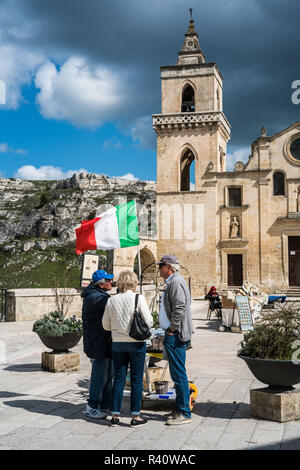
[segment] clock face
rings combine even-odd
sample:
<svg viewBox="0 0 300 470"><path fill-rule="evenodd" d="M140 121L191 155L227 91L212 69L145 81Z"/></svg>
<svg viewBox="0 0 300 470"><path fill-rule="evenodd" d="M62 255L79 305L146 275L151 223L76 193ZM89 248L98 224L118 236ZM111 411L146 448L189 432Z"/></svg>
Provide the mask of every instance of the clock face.
<svg viewBox="0 0 300 470"><path fill-rule="evenodd" d="M300 138L297 138L291 143L290 150L291 153L294 158L300 161Z"/></svg>

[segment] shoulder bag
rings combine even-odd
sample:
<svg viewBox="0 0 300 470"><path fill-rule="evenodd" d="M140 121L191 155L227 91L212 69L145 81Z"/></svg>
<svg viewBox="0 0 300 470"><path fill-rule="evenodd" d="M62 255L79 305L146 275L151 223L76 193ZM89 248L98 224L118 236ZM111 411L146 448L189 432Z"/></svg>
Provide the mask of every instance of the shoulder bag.
<svg viewBox="0 0 300 470"><path fill-rule="evenodd" d="M140 341L148 339L151 335L150 329L148 327L144 320L140 314L137 310L138 298L139 294L136 294L135 299L135 308L134 313L129 332L129 336L135 339Z"/></svg>

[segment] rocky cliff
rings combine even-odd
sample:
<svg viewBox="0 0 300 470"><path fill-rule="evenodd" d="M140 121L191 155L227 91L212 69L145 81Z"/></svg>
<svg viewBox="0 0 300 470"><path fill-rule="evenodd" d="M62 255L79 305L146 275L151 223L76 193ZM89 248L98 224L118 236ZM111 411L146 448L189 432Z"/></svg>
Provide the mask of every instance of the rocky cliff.
<svg viewBox="0 0 300 470"><path fill-rule="evenodd" d="M0 267L2 275L2 285L8 286L49 287L47 283L52 270L76 270L76 279L80 270L80 261L75 252L75 227L80 225L81 221L90 219L107 209L111 205L116 205L127 200L136 199L140 220L147 214L148 207L155 204L156 194L156 183L138 180L132 181L115 178L109 178L103 175L81 173L83 174L74 174L71 178L60 181L28 181L0 178ZM27 280L20 281L18 275L27 271ZM43 276L43 269L47 263L53 263L46 269L48 276Z"/></svg>

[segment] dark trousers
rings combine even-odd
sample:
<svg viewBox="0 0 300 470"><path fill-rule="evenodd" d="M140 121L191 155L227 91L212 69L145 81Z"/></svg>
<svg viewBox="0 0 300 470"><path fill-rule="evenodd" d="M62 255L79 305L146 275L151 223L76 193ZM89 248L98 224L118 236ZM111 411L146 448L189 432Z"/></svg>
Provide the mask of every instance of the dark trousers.
<svg viewBox="0 0 300 470"><path fill-rule="evenodd" d="M113 342L112 347L114 370L114 377L113 390L112 407L111 411L113 415L119 415L121 410L121 406L128 368L130 364L131 388L131 415L139 415L141 406L143 391L143 379L146 351L146 342Z"/></svg>
<svg viewBox="0 0 300 470"><path fill-rule="evenodd" d="M92 359L92 366L90 388L89 394L88 405L95 409L99 408L102 410L106 410L111 408L112 390L113 366L112 359Z"/></svg>
<svg viewBox="0 0 300 470"><path fill-rule="evenodd" d="M174 381L176 393L176 410L182 415L188 418L191 418L191 413L189 404L190 402L190 396L188 380L185 367L186 355L186 350L191 341L183 342L179 340L178 333L169 336L166 332L164 340L164 346L167 353L171 378Z"/></svg>

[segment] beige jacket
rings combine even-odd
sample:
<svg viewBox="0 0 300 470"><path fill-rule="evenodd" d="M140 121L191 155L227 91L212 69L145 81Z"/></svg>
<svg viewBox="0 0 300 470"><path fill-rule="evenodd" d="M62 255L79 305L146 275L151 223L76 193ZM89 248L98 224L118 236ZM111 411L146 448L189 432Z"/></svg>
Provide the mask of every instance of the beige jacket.
<svg viewBox="0 0 300 470"><path fill-rule="evenodd" d="M111 331L113 342L140 342L129 336L129 331L134 312L135 302L135 293L129 289L126 293L120 293L114 296L111 296L107 302L102 320L102 325L105 330ZM143 295L139 294L137 309L150 329L153 325L153 319Z"/></svg>

